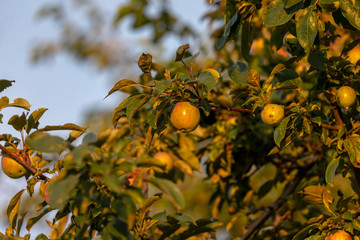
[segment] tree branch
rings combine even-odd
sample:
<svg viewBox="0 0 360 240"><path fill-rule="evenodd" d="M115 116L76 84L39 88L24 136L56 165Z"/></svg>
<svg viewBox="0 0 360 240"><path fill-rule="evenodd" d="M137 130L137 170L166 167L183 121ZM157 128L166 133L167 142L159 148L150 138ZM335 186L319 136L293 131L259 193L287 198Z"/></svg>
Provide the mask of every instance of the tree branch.
<svg viewBox="0 0 360 240"><path fill-rule="evenodd" d="M339 113L338 106L334 105L332 106L334 114L337 124L339 128L339 129L345 125Z"/></svg>
<svg viewBox="0 0 360 240"><path fill-rule="evenodd" d="M304 167L305 168L300 168L293 180L288 183L281 195L278 199L266 208L265 209L261 216L257 219L249 226L247 231L245 232L241 238L241 240L245 240L249 239L258 228L273 214L286 202L286 197L287 197L292 194L301 181L306 175L306 172L312 168L315 163L313 162Z"/></svg>
<svg viewBox="0 0 360 240"><path fill-rule="evenodd" d="M0 149L8 156L15 160L15 161L21 165L26 169L32 174L35 175L37 172L37 170L29 165L29 164L25 162L22 158L10 151L6 148L4 146L0 145ZM47 177L41 174L39 177L44 180L48 178Z"/></svg>
<svg viewBox="0 0 360 240"><path fill-rule="evenodd" d="M342 127L337 126L333 126L328 124L322 123L321 122L321 126L324 128L328 129L329 130L333 130L337 131Z"/></svg>
<svg viewBox="0 0 360 240"><path fill-rule="evenodd" d="M236 108L224 106L211 103L209 103L211 107L215 108L224 109L228 111L242 112L253 113L253 111L249 109L246 109Z"/></svg>

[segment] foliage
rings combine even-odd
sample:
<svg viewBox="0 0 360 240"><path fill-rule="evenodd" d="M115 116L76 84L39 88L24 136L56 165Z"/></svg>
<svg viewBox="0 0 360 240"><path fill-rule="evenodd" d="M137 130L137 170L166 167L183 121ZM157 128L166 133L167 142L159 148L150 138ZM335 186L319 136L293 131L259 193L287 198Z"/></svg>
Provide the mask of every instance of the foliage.
<svg viewBox="0 0 360 240"><path fill-rule="evenodd" d="M87 128L71 124L40 127L39 121L47 109L43 108L30 112L30 105L25 99L17 98L11 104L8 97L0 98L0 110L6 107L19 107L26 111L20 116L12 116L8 123L19 132L19 138L4 133L0 136L1 150L26 168L27 194L32 196L37 186L45 200L38 205L39 214L28 219L25 227L29 231L46 213L55 212L50 235L41 234L35 239L92 239L99 236L103 239L214 239L222 227L236 239L324 239L336 230L344 230L357 240L360 233L360 169L359 100L344 109L337 103L337 89L347 85L359 93L359 67L351 58L358 46L360 37L360 2L356 0L340 0L337 7L329 9L324 6L335 1L318 1L286 0L262 1L229 0L209 2L214 6L206 16L209 22L224 18L224 26L213 33L216 58L211 65L200 59L201 53L193 54L188 44L180 46L174 55L174 62L164 66L154 62L150 53L140 56L138 66L142 72L137 81L128 79L119 80L108 93L107 98L120 91L129 95L113 110L112 127L98 134L86 133ZM205 172L205 179L215 186L208 200L211 205L212 218L202 217L198 219L184 212L187 196L183 194L181 184L187 179L194 180L197 172ZM200 125L193 131L184 134L171 126L169 118L174 105L179 102L189 102L201 111ZM22 235L20 231L23 223L20 201L25 189L15 195L10 202L7 211L10 223L2 237L11 236L21 239L30 239L30 233ZM146 6L148 1L133 1L119 10L113 24L118 24L126 15L136 15L134 28L147 24L154 24L154 31L162 21L168 21L168 15L159 15L159 19L138 19L142 13L129 7L136 3ZM276 126L265 125L261 120L261 112L267 104L282 105L285 115ZM167 152L173 160L173 167L168 169L153 156L159 152ZM67 140L48 134L53 130L71 130ZM166 210L155 205L164 197L173 207ZM13 81L0 80L0 92L13 85ZM173 27L170 20L164 31L155 35L154 42ZM44 153L55 153L56 157L50 160L44 157Z"/></svg>

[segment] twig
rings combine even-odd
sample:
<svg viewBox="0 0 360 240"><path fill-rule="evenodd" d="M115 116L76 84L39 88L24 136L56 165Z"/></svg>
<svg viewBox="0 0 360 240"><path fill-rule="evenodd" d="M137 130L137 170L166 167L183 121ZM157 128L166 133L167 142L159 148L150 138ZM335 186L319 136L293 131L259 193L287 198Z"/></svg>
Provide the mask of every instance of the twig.
<svg viewBox="0 0 360 240"><path fill-rule="evenodd" d="M341 127L339 126L333 126L328 124L322 123L321 124L322 127L327 129L332 130L338 131Z"/></svg>
<svg viewBox="0 0 360 240"><path fill-rule="evenodd" d="M30 172L34 175L38 172L37 171L36 169L32 167L28 164L20 157L7 149L4 146L0 145L0 149L8 156L15 160L15 161L21 165ZM41 174L40 173L39 177L44 180L48 179L47 178L47 177Z"/></svg>
<svg viewBox="0 0 360 240"><path fill-rule="evenodd" d="M339 129L345 125L339 113L338 107L334 105L335 106L332 106L334 114L337 124L339 128Z"/></svg>
<svg viewBox="0 0 360 240"><path fill-rule="evenodd" d="M257 219L249 226L247 231L245 232L241 238L241 240L246 240L250 238L257 229L273 214L286 202L286 197L287 197L292 194L301 181L305 176L307 171L311 169L315 163L313 162L304 167L305 168L300 168L294 179L290 182L289 182L279 198L269 206L265 209L261 216Z"/></svg>
<svg viewBox="0 0 360 240"><path fill-rule="evenodd" d="M247 109L236 108L224 106L211 103L209 103L211 107L215 108L224 109L229 111L242 112L253 113L253 110Z"/></svg>

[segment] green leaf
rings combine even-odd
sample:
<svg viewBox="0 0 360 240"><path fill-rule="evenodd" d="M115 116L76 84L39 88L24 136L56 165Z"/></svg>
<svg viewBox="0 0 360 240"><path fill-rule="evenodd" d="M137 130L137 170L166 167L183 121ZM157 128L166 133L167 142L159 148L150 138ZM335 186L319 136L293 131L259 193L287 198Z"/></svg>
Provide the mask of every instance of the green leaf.
<svg viewBox="0 0 360 240"><path fill-rule="evenodd" d="M173 81L163 80L161 81L156 81L156 85L153 91L153 96L155 97L159 95L160 93L164 92L167 88L172 82Z"/></svg>
<svg viewBox="0 0 360 240"><path fill-rule="evenodd" d="M285 5L284 0L275 0L270 2L270 3L266 8L263 15L262 19L264 23L264 25L271 27L281 25L286 23L291 19L294 14L295 13L288 14L285 9Z"/></svg>
<svg viewBox="0 0 360 240"><path fill-rule="evenodd" d="M120 90L125 87L136 86L144 86L142 85L137 83L131 80L127 79L123 79L119 81L114 85L114 86L109 92L105 98L107 98L107 97L115 92Z"/></svg>
<svg viewBox="0 0 360 240"><path fill-rule="evenodd" d="M8 206L7 211L7 215L9 218L10 223L10 227L13 229L15 229L18 215L19 211L20 204L20 200L22 195L25 190L24 188L23 190L19 191L11 200Z"/></svg>
<svg viewBox="0 0 360 240"><path fill-rule="evenodd" d="M28 119L26 124L25 127L26 132L29 134L32 128L37 128L37 127L39 123L38 121L42 116L48 109L46 108L40 108L31 113L31 114Z"/></svg>
<svg viewBox="0 0 360 240"><path fill-rule="evenodd" d="M123 187L121 186L119 177L115 174L104 174L103 179L104 183L108 186L110 190L115 192L117 193L121 193L123 189Z"/></svg>
<svg viewBox="0 0 360 240"><path fill-rule="evenodd" d="M319 223L314 223L310 225L301 230L294 236L292 240L302 240L306 238L310 232L316 228L321 226L321 224Z"/></svg>
<svg viewBox="0 0 360 240"><path fill-rule="evenodd" d="M4 91L5 89L13 85L11 84L16 81L12 80L0 79L0 92Z"/></svg>
<svg viewBox="0 0 360 240"><path fill-rule="evenodd" d="M311 66L322 71L325 69L325 60L326 58L322 52L310 52L308 59L307 59Z"/></svg>
<svg viewBox="0 0 360 240"><path fill-rule="evenodd" d="M52 208L45 208L47 209L43 209L45 210L43 211L38 215L32 218L29 218L27 222L26 228L29 232L31 230L32 226L38 222L41 218L49 212L53 210Z"/></svg>
<svg viewBox="0 0 360 240"><path fill-rule="evenodd" d="M48 131L65 130L72 130L79 131L83 132L86 131L87 127L81 127L75 124L71 123L67 123L63 125L49 126L45 126L44 128L37 130L40 131Z"/></svg>
<svg viewBox="0 0 360 240"><path fill-rule="evenodd" d="M169 180L165 179L157 178L153 176L149 176L147 180L147 181L151 183L163 191L169 198L172 204L177 211L184 208L185 204L184 198L181 192L176 184Z"/></svg>
<svg viewBox="0 0 360 240"><path fill-rule="evenodd" d="M216 79L211 73L207 71L202 71L204 72L201 72L198 78L199 82L200 82L206 86L206 91L209 92L215 87L216 83Z"/></svg>
<svg viewBox="0 0 360 240"><path fill-rule="evenodd" d="M305 52L309 53L311 48L313 45L318 32L318 16L314 11L315 6L314 5L309 7L302 10L296 23L296 28L297 38L300 44L305 50Z"/></svg>
<svg viewBox="0 0 360 240"><path fill-rule="evenodd" d="M336 155L338 154L333 154L332 160L329 163L326 169L325 175L325 179L327 183L331 186L333 186L335 174L337 168L339 164L340 159L341 158Z"/></svg>
<svg viewBox="0 0 360 240"><path fill-rule="evenodd" d="M231 18L228 23L227 23L224 31L223 36L219 37L216 41L216 48L219 50L221 50L224 46L231 32L231 29L236 22L238 18L238 14L236 12Z"/></svg>
<svg viewBox="0 0 360 240"><path fill-rule="evenodd" d="M57 136L52 136L48 134L41 132L36 132L32 134L26 139L26 144L33 149L42 152L55 153L59 153L66 149L66 145L64 140L61 138Z"/></svg>
<svg viewBox="0 0 360 240"><path fill-rule="evenodd" d="M76 186L79 180L79 176L77 175L69 175L61 179L54 178L49 182L47 186L46 191L49 196L49 205L54 208L62 210L64 206L65 206L69 199L70 195L72 191Z"/></svg>
<svg viewBox="0 0 360 240"><path fill-rule="evenodd" d="M131 121L135 113L144 105L151 99L151 95L146 95L141 99L137 99L133 101L130 103L129 104L126 110L126 115L128 119L128 120L131 124Z"/></svg>
<svg viewBox="0 0 360 240"><path fill-rule="evenodd" d="M242 62L236 62L235 64L231 66L231 67L228 71L228 73L232 82L236 84L241 84L239 83L245 84L247 83L246 78L246 76L249 70L246 64Z"/></svg>
<svg viewBox="0 0 360 240"><path fill-rule="evenodd" d="M325 203L332 202L333 198L331 192L325 187L319 184L317 185L313 185L305 187L300 193L304 195L303 199L308 202L312 203L313 204L320 204L324 203L325 200L327 202Z"/></svg>
<svg viewBox="0 0 360 240"><path fill-rule="evenodd" d="M39 235L34 239L37 240L49 240L49 239L45 234L41 234Z"/></svg>
<svg viewBox="0 0 360 240"><path fill-rule="evenodd" d="M340 5L341 11L344 17L349 21L351 25L359 30L360 30L360 0L340 0Z"/></svg>
<svg viewBox="0 0 360 240"><path fill-rule="evenodd" d="M185 44L187 45L183 45L178 48L176 52L176 55L175 62L183 60L183 58L188 57L189 55L189 54L186 50L190 48L189 44Z"/></svg>
<svg viewBox="0 0 360 240"><path fill-rule="evenodd" d="M15 115L10 118L8 122L9 125L13 126L14 129L18 131L21 131L24 127L26 123L26 117L24 113L21 116Z"/></svg>
<svg viewBox="0 0 360 240"><path fill-rule="evenodd" d="M254 29L250 21L246 21L246 22L242 24L241 39L241 52L244 59L248 62L252 61L251 60L250 52L251 46L253 42L253 29Z"/></svg>
<svg viewBox="0 0 360 240"><path fill-rule="evenodd" d="M344 146L349 156L350 160L354 167L359 168L360 168L360 136L356 134L355 134L348 137L344 140Z"/></svg>
<svg viewBox="0 0 360 240"><path fill-rule="evenodd" d="M291 116L288 116L284 118L276 128L274 132L274 140L277 146L280 147L281 142L284 138L286 134L286 132L287 126Z"/></svg>
<svg viewBox="0 0 360 240"><path fill-rule="evenodd" d="M88 149L86 145L79 145L81 146L77 147L67 154L64 158L64 163L63 161L64 167L67 171L68 170L75 168L79 169L85 165L84 161L83 160L87 153L88 153Z"/></svg>

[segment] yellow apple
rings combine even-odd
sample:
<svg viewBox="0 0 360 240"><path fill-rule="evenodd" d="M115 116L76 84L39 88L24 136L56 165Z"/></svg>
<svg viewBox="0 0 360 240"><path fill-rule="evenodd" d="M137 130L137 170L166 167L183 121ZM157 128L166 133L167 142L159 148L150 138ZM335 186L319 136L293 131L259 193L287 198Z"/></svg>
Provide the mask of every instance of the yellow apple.
<svg viewBox="0 0 360 240"><path fill-rule="evenodd" d="M188 102L178 102L174 106L170 116L170 121L171 123L174 127L182 132L190 132L194 130L198 125L200 120L200 113L199 109Z"/></svg>
<svg viewBox="0 0 360 240"><path fill-rule="evenodd" d="M354 89L348 86L342 86L337 90L336 97L338 104L342 107L346 109L347 109L355 103L356 99L356 94Z"/></svg>
<svg viewBox="0 0 360 240"><path fill-rule="evenodd" d="M165 168L165 172L167 172L172 169L173 165L173 160L170 154L166 152L158 152L152 157L157 160L159 165L164 167Z"/></svg>
<svg viewBox="0 0 360 240"><path fill-rule="evenodd" d="M352 240L352 237L346 232L342 230L340 230L336 231L336 232L329 235L326 240Z"/></svg>
<svg viewBox="0 0 360 240"><path fill-rule="evenodd" d="M7 156L3 156L1 162L2 169L5 174L11 178L19 178L25 175L26 173L26 169L20 164L14 160L14 159Z"/></svg>
<svg viewBox="0 0 360 240"><path fill-rule="evenodd" d="M276 104L267 104L261 113L261 117L263 121L265 124L273 126L274 125L278 125L284 117L284 110L283 106Z"/></svg>

